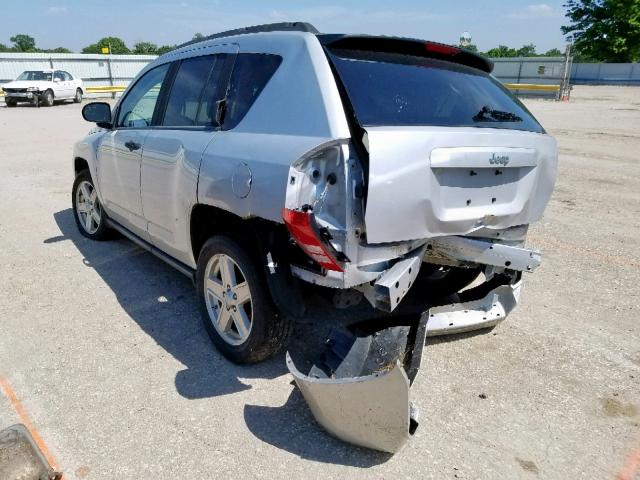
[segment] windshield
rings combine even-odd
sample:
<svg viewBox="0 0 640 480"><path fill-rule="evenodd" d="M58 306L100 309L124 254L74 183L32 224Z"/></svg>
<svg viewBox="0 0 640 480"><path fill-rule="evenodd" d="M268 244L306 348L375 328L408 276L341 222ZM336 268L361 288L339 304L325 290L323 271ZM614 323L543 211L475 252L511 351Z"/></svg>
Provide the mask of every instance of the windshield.
<svg viewBox="0 0 640 480"><path fill-rule="evenodd" d="M36 71L24 71L16 80L39 81L51 81L52 77L52 72Z"/></svg>
<svg viewBox="0 0 640 480"><path fill-rule="evenodd" d="M358 122L363 126L454 126L499 128L543 132L542 128L522 103L494 78L479 70L449 62L420 57L391 53L332 49L329 55L344 85Z"/></svg>

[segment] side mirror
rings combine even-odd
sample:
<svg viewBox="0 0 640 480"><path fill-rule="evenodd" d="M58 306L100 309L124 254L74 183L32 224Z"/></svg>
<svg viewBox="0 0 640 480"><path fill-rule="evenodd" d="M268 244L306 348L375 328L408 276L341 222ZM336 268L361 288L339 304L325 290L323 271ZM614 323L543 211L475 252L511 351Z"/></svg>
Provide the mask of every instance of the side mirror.
<svg viewBox="0 0 640 480"><path fill-rule="evenodd" d="M106 128L112 128L111 117L111 108L109 104L105 102L93 102L84 106L82 110L82 115L85 120L89 122L96 123L99 127Z"/></svg>
<svg viewBox="0 0 640 480"><path fill-rule="evenodd" d="M56 77L57 78L53 78L53 82L55 83L59 83L60 81L60 79Z"/></svg>

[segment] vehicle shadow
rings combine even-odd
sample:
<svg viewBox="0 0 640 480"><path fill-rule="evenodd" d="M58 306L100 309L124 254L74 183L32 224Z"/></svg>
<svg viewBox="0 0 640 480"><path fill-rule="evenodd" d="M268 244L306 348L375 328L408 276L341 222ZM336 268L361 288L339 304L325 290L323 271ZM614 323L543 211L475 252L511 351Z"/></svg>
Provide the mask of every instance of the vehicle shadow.
<svg viewBox="0 0 640 480"><path fill-rule="evenodd" d="M249 366L238 366L228 361L215 350L202 324L199 308L191 281L160 260L123 238L105 242L94 242L81 235L76 226L72 209L66 209L53 214L61 234L44 240L45 245L70 240L84 257L83 261L86 266L94 269L113 292L125 312L150 336L162 347L186 367L175 376L175 386L178 393L187 399L200 399L236 393L252 388L239 379L272 379L288 373L283 354L264 362ZM322 462L365 468L384 463L391 455L349 445L331 437L316 423L300 392L294 388L286 404L279 407L245 405L244 416L248 428L255 436L265 442L304 458ZM296 328L294 338L311 337L307 328L316 323L312 318L303 320ZM304 342L296 348L306 348Z"/></svg>
<svg viewBox="0 0 640 480"><path fill-rule="evenodd" d="M392 454L354 446L334 438L330 435L316 423L300 391L294 388L285 404L279 407L244 405L244 417L248 428L256 437L270 444L294 454L302 458L319 462L345 465L354 467L367 468L384 463L392 458Z"/></svg>
<svg viewBox="0 0 640 480"><path fill-rule="evenodd" d="M272 379L287 373L283 355L253 366L239 366L228 361L216 351L202 324L199 308L191 281L166 264L124 238L106 242L95 242L83 237L77 229L71 208L53 214L62 235L44 240L45 244L66 240L71 240L84 257L83 263L96 271L113 292L121 306L136 323L163 348L186 367L175 376L175 386L180 395L189 399L206 398L235 393L251 388L239 378L257 378Z"/></svg>

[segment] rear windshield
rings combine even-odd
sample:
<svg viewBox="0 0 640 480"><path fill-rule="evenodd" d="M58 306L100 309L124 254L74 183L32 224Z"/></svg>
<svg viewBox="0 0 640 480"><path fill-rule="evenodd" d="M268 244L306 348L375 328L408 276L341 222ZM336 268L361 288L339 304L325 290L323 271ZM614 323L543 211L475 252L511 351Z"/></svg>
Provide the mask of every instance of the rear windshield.
<svg viewBox="0 0 640 480"><path fill-rule="evenodd" d="M448 62L427 58L391 53L333 49L329 55L344 85L358 123L363 126L457 126L495 128L543 132L542 128L522 103L494 78L476 69Z"/></svg>

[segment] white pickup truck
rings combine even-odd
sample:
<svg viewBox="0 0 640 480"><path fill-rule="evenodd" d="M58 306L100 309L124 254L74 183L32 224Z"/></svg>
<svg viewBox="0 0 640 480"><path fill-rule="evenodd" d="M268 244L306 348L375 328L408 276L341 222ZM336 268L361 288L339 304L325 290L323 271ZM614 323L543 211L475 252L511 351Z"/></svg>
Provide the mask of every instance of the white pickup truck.
<svg viewBox="0 0 640 480"><path fill-rule="evenodd" d="M2 86L7 107L14 107L20 102L32 103L37 106L43 105L52 106L57 100L72 100L76 103L81 103L84 91L82 79L73 76L67 71L48 69L46 70L28 70L19 75L17 79Z"/></svg>

